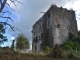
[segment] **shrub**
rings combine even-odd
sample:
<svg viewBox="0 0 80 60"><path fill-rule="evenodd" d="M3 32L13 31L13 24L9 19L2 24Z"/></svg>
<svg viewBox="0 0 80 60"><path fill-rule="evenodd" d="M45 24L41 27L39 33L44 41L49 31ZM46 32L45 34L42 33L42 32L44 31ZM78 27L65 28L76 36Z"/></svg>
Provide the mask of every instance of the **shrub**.
<svg viewBox="0 0 80 60"><path fill-rule="evenodd" d="M67 57L73 59L71 58L76 59L78 58L78 56L76 53L72 52L69 52L71 53L68 53Z"/></svg>
<svg viewBox="0 0 80 60"><path fill-rule="evenodd" d="M72 47L69 45L67 44L63 46L63 49L66 50L72 50Z"/></svg>
<svg viewBox="0 0 80 60"><path fill-rule="evenodd" d="M46 50L47 54L50 50L49 46L46 46L45 52Z"/></svg>
<svg viewBox="0 0 80 60"><path fill-rule="evenodd" d="M62 54L60 46L57 44L56 44L54 50L53 54L54 52L54 57L58 58L61 57L61 53Z"/></svg>
<svg viewBox="0 0 80 60"><path fill-rule="evenodd" d="M62 57L62 51L59 45L57 43L53 49L52 49L50 54L51 54L52 57L58 58Z"/></svg>
<svg viewBox="0 0 80 60"><path fill-rule="evenodd" d="M71 32L69 32L69 40L73 40L75 38L75 34Z"/></svg>
<svg viewBox="0 0 80 60"><path fill-rule="evenodd" d="M72 50L74 47L74 42L70 41L69 41L67 42L66 42L62 45L61 46L63 50Z"/></svg>

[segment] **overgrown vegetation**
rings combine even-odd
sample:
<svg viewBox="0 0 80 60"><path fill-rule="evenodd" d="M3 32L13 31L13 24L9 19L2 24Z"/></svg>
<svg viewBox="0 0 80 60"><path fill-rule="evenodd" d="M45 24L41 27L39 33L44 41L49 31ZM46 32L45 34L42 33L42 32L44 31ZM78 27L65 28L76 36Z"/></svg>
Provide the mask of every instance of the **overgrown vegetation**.
<svg viewBox="0 0 80 60"><path fill-rule="evenodd" d="M3 55L0 55L0 59L3 60L7 59L10 60L57 60L55 59L60 60L80 60L80 33L79 31L78 35L72 34L74 33L69 33L69 40L68 41L61 45L56 44L54 47L55 48L50 49L49 46L46 46L45 52L39 53L37 57L36 54L37 53L24 53L24 54L17 51L14 51L12 54L11 48L8 47L4 48L0 48L0 54L1 54ZM20 39L24 40L21 38L20 38ZM22 47L22 49L23 49L23 48ZM4 52L5 53L3 53L3 52ZM3 58L4 57L6 58Z"/></svg>
<svg viewBox="0 0 80 60"><path fill-rule="evenodd" d="M57 44L56 43L55 47L51 50L50 55L55 58L63 58L68 59L66 58L70 59L74 59L78 60L76 59L80 60L80 32L79 30L78 35L73 34L75 33L70 32L69 35L69 40L60 46Z"/></svg>
<svg viewBox="0 0 80 60"><path fill-rule="evenodd" d="M79 30L78 35L75 34L71 32L69 34L69 40L63 44L61 45L61 49L64 51L65 51L66 55L67 58L71 58L80 59L80 32ZM63 52L63 53L64 53L64 52Z"/></svg>
<svg viewBox="0 0 80 60"><path fill-rule="evenodd" d="M57 43L53 49L52 49L50 53L51 57L57 58L61 58L62 55L62 51L59 45Z"/></svg>
<svg viewBox="0 0 80 60"><path fill-rule="evenodd" d="M74 50L75 52L76 48L78 52L79 51L80 53L80 35L78 35L80 34L76 35L72 33L69 33L69 41L66 42L62 45L61 46L63 50Z"/></svg>

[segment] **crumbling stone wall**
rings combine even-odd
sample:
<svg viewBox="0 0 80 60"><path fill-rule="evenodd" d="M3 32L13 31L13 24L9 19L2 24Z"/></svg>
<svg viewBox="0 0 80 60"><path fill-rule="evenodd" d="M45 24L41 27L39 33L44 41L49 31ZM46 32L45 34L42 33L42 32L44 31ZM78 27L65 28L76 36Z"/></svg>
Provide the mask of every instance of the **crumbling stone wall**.
<svg viewBox="0 0 80 60"><path fill-rule="evenodd" d="M61 44L62 44L67 41L69 36L69 32L73 32L73 33L77 34L78 30L77 29L77 24L75 16L75 11L71 10L67 10L67 9L60 7L55 6L57 5L52 5L46 13L33 25L32 36L33 36L32 39L32 50L36 51L35 50L36 42L35 40L37 40L38 45L38 49L40 49L37 51L43 50L46 46L50 46L48 47L53 48L55 44L58 44L56 43Z"/></svg>

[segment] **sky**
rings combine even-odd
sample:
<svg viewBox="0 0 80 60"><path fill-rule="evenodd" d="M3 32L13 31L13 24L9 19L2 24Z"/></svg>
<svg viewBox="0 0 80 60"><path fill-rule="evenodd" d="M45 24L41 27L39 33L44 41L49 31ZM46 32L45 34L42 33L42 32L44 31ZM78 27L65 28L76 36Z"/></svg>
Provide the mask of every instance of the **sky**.
<svg viewBox="0 0 80 60"><path fill-rule="evenodd" d="M6 33L7 37L8 35L9 41L4 45L11 45L11 41L10 43L11 40L10 39L13 37L18 37L16 36L20 33L26 34L25 35L29 40L30 44L30 48L32 44L32 32L31 34L33 24L38 20L39 20L39 19L43 14L39 12L46 12L52 4L56 4L59 8L61 6L68 9L73 9L75 11L76 17L78 28L79 31L80 29L80 8L79 3L80 5L80 0L17 0L19 1L23 3L23 4L18 3L16 2L17 7L15 7L12 3L11 7L16 11L11 13L14 15L12 15L14 20L15 20L14 23L11 23L14 27L19 29L20 31L13 32L10 30L9 29ZM8 4L9 3L11 2L8 0Z"/></svg>

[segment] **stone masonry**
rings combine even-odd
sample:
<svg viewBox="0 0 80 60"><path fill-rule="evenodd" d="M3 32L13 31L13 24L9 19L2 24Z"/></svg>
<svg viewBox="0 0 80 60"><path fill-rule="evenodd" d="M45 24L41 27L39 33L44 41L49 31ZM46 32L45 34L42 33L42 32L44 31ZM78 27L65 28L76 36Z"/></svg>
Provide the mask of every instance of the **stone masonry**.
<svg viewBox="0 0 80 60"><path fill-rule="evenodd" d="M32 51L36 51L37 47L39 52L40 51L44 49L45 49L46 46L50 46L48 47L53 48L55 44L62 44L68 40L69 38L69 32L73 32L73 33L77 34L78 30L77 29L77 23L75 15L75 11L71 10L67 10L66 8L58 7L55 5L51 5L51 6L47 12L45 13L44 14L40 19L36 22L35 23L33 26L32 35Z"/></svg>

